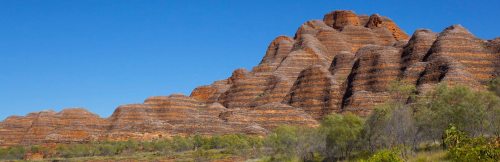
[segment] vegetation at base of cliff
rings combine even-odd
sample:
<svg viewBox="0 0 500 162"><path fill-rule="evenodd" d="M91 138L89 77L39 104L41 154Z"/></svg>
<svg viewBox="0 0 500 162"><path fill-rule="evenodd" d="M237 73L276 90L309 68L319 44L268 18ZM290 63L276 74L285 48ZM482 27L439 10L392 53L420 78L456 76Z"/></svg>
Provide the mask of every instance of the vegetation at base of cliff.
<svg viewBox="0 0 500 162"><path fill-rule="evenodd" d="M498 77L494 79L490 81L490 82L488 86L490 91L494 92L497 96L500 96L500 77Z"/></svg>
<svg viewBox="0 0 500 162"><path fill-rule="evenodd" d="M457 86L449 87L445 85L439 85L432 91L426 94L415 95L415 88L400 82L395 82L392 86L390 91L392 100L378 106L371 115L363 119L350 114L336 115L330 115L325 117L319 128L305 128L283 127L278 128L270 137L276 141L270 148L275 151L266 161L293 161L298 158L302 161L348 161L411 161L415 160L426 161L426 158L421 157L415 158L420 154L427 152L437 152L436 158L443 159L432 159L428 161L500 161L498 154L500 143L500 98L496 95L495 88L490 88L491 91L475 91L463 86ZM449 146L447 142L450 137L450 128L462 133L460 145ZM447 156L442 156L441 150L445 150ZM492 87L498 83L492 82Z"/></svg>
<svg viewBox="0 0 500 162"><path fill-rule="evenodd" d="M208 137L199 135L186 137L176 136L171 138L152 141L142 141L104 142L84 144L61 144L54 146L13 147L0 149L0 159L22 159L26 153L38 153L49 159L70 158L107 157L128 157L134 159L140 158L132 155L141 155L140 159L152 160L148 157L154 157L162 159L178 159L187 158L193 161L203 161L236 157L258 161L360 161L364 162L405 161L500 161L500 98L498 94L499 80L495 80L490 83L489 91L477 91L461 86L450 87L443 85L439 85L432 91L425 94L415 95L416 88L397 81L391 87L390 94L393 99L376 107L370 116L363 118L349 113L341 114L333 114L325 116L318 127L312 128L289 126L284 125L277 128L266 137L260 137L238 134L234 134Z"/></svg>
<svg viewBox="0 0 500 162"><path fill-rule="evenodd" d="M450 160L463 162L474 161L500 161L500 138L490 138L482 136L473 138L470 137L463 132L458 130L453 124L450 128L445 131L444 140L444 145L448 150L448 156Z"/></svg>
<svg viewBox="0 0 500 162"><path fill-rule="evenodd" d="M200 135L196 135L188 137L175 136L171 138L151 141L131 141L100 142L85 144L59 144L55 146L32 146L28 148L20 147L15 147L0 149L0 159L9 160L22 159L27 151L32 154L41 154L46 158L64 158L93 157L100 156L104 157L115 156L124 156L141 153L153 153L153 156L170 157L174 158L178 153L189 152L193 157L198 158L217 159L232 155L243 155L250 158L259 152L263 145L263 140L261 137L238 134L205 137Z"/></svg>
<svg viewBox="0 0 500 162"><path fill-rule="evenodd" d="M18 159L22 159L24 156L26 152L26 150L25 148L20 146L15 146L17 147L1 148L0 149L0 159L5 160Z"/></svg>

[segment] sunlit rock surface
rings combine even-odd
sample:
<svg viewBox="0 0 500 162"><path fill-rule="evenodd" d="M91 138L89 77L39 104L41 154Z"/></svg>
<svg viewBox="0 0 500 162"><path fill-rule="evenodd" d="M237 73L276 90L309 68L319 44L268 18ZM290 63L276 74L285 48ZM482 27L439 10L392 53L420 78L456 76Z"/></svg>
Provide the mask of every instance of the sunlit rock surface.
<svg viewBox="0 0 500 162"><path fill-rule="evenodd" d="M272 40L261 62L251 70L238 69L228 78L194 89L190 96L179 95L161 96L147 98L143 103L119 106L109 118L102 118L83 109L67 109L60 112L44 111L29 114L25 116L11 116L0 123L0 146L41 144L46 143L82 143L101 140L126 140L131 139L148 140L178 135L190 135L194 134L209 135L237 133L264 135L281 124L315 127L320 119L328 114L350 112L363 116L368 116L375 106L389 99L388 89L391 81L402 80L417 87L418 94L424 93L439 83L445 83L453 85L462 84L477 89L484 89L486 83L500 74L500 38L489 40L479 39L462 26L454 25L439 33L424 29L420 29L414 32L411 37L403 31L389 18L377 14L369 15L358 15L352 11L342 10L326 14L322 20L310 20L301 25L293 37L280 36Z"/></svg>

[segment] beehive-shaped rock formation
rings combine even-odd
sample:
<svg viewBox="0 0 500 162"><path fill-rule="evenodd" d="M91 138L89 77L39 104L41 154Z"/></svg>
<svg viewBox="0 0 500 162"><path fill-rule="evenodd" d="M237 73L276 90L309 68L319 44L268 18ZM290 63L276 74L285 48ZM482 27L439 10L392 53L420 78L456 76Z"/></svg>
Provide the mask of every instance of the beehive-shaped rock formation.
<svg viewBox="0 0 500 162"><path fill-rule="evenodd" d="M295 107L300 107L305 111L310 114L316 119L321 119L322 116L329 114L333 112L339 112L339 100L336 100L341 97L336 93L340 91L340 85L334 80L329 71L324 66L315 65L302 71L298 77L295 83L291 89L288 95L285 99L285 103Z"/></svg>
<svg viewBox="0 0 500 162"><path fill-rule="evenodd" d="M447 28L439 35L437 39L433 45L429 54L427 57L427 60L431 60L435 57L446 57L451 61L459 63L464 66L466 71L473 75L475 79L482 82L486 82L490 80L494 74L498 57L498 53L493 53L486 48L488 42L477 38L473 35L466 29L460 25L454 25Z"/></svg>
<svg viewBox="0 0 500 162"><path fill-rule="evenodd" d="M99 140L101 135L104 134L103 130L105 130L108 125L107 121L104 119L83 109L66 109L58 113L51 111L44 111L35 113L31 113L24 117L16 116L9 117L0 124L0 140L3 142L2 145L13 145L18 144L29 145L43 143L87 142L97 140Z"/></svg>
<svg viewBox="0 0 500 162"><path fill-rule="evenodd" d="M414 32L411 38L389 18L377 14L369 15L358 15L351 11L341 10L326 14L322 20L307 21L299 27L294 37L279 36L271 42L261 62L251 70L238 69L228 78L194 89L190 96L178 95L151 97L146 99L144 103L119 106L111 117L103 119L82 109L70 109L59 112L46 111L20 116L9 117L0 123L0 146L25 145L52 143L88 142L98 140L123 140L134 139L147 140L177 135L201 134L206 135L241 133L263 135L282 124L314 127L322 117L328 114L350 112L363 116L368 115L376 105L384 102L391 97L388 92L393 81L401 80L416 86L419 94L423 94L439 83L454 85L462 84L477 89L484 89L487 82L500 74L500 38L489 40L480 40L459 24L451 26L439 34L426 29L420 29Z"/></svg>
<svg viewBox="0 0 500 162"><path fill-rule="evenodd" d="M393 47L372 45L368 45L359 50L356 55L356 60L353 66L352 71L347 80L348 80L346 93L344 97L343 105L345 110L355 112L362 115L367 115L373 106L385 102L388 98L388 93L390 82L397 80L400 72L400 68L401 50Z"/></svg>

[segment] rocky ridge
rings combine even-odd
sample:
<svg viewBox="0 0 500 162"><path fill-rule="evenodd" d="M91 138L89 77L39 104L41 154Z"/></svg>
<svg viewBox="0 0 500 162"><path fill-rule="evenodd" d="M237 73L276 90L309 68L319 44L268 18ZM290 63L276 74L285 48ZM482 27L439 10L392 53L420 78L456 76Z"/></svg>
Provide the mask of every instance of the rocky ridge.
<svg viewBox="0 0 500 162"><path fill-rule="evenodd" d="M130 139L147 140L177 135L201 134L206 135L237 133L264 135L277 126L285 124L315 127L322 117L328 114L350 112L363 116L369 115L374 106L389 99L388 88L393 80L402 80L417 86L418 93L424 93L438 83L444 82L451 85L462 84L477 89L482 89L486 83L500 74L500 37L493 40L481 40L459 25L450 26L439 34L426 29L417 30L410 37L388 18L377 14L371 15L357 15L353 12L342 10L326 14L323 20L312 20L301 25L293 38L286 36L279 36L271 42L261 62L250 71L243 69L236 69L231 77L194 89L190 96L177 95L150 97L144 103L119 106L111 117L104 119L83 109L67 109L60 112L46 111L31 113L25 116L12 116L0 123L0 146L85 142L101 140L125 140Z"/></svg>

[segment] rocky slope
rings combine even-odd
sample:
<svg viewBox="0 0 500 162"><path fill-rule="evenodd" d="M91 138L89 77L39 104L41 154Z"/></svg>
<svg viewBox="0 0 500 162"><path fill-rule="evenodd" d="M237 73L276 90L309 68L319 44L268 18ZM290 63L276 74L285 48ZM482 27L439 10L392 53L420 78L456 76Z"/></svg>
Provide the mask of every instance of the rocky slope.
<svg viewBox="0 0 500 162"><path fill-rule="evenodd" d="M208 135L232 133L265 134L277 126L284 124L307 126L316 126L319 119L328 114L350 112L363 116L368 115L376 104L380 104L389 98L388 87L393 80L403 80L418 87L418 93L423 93L442 81L450 85L463 84L481 90L486 83L500 74L500 38L492 40L481 40L459 25L450 26L439 34L426 29L418 30L410 37L388 18L375 14L370 16L358 15L351 11L335 11L325 15L323 20L312 20L301 25L293 38L281 35L271 42L261 62L250 71L243 69L235 70L231 77L195 89L190 96L177 95L150 97L141 104L124 105L117 108L111 117L104 119L83 109L69 109L58 112L46 111L10 117L0 123L0 146L23 144L86 142L98 140L118 140L135 139L146 140L177 135L201 134Z"/></svg>

